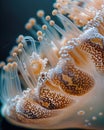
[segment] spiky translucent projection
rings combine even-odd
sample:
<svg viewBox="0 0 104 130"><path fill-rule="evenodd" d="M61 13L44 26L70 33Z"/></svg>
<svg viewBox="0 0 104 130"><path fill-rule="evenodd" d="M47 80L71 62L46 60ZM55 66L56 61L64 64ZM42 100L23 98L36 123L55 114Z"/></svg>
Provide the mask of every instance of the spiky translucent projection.
<svg viewBox="0 0 104 130"><path fill-rule="evenodd" d="M44 11L40 10L37 12L37 16L42 20L43 24L42 26L38 25L35 18L30 18L28 22L25 27L29 30L33 37L20 35L17 39L18 46L14 47L11 52L6 66L4 62L0 63L1 69L0 81L1 85L0 90L1 101L3 105L2 110L2 115L10 122L17 125L29 128L55 129L68 128L84 128L89 129L104 130L104 105L103 101L104 97L104 7L104 0L57 0L54 6L56 9L52 11L52 15L60 20L62 27L55 23L49 15L45 16ZM77 27L82 26L81 30Z"/></svg>

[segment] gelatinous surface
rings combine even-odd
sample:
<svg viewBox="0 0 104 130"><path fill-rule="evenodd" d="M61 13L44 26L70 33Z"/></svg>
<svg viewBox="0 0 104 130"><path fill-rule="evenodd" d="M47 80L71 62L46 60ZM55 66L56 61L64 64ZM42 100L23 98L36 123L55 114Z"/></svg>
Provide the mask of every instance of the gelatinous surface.
<svg viewBox="0 0 104 130"><path fill-rule="evenodd" d="M7 61L10 62L6 64L3 62L1 62L0 67L1 74L0 75L0 98L3 105L1 114L10 122L16 125L29 128L59 129L64 128L84 128L89 129L104 130L104 107L103 103L104 93L104 79L104 46L103 13L103 4L104 4L103 0L96 0L92 1L88 0L86 2L82 1L71 0L67 1L68 0L60 1L62 0L57 0L54 5L56 9L52 11L52 15L56 16L59 20L63 27L59 26L49 15L45 16L44 11L40 9L37 13L37 15L42 21L42 27L36 23L36 19L30 18L28 22L25 26L26 29L29 30L33 37L20 35L17 39L18 45L12 49L11 54L10 52L11 58ZM84 29L80 30L77 26L83 26ZM67 13L73 21L73 22L67 17ZM36 46L36 42L40 44L39 46Z"/></svg>

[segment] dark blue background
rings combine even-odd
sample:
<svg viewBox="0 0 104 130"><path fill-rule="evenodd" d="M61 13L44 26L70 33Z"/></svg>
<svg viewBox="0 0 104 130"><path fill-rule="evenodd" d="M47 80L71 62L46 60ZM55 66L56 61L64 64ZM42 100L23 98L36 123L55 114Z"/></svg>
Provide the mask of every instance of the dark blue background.
<svg viewBox="0 0 104 130"><path fill-rule="evenodd" d="M0 61L5 59L9 54L9 52L14 45L16 44L15 39L16 41L16 38L19 34L30 35L27 30L25 30L24 26L26 22L27 22L30 17L35 17L36 15L36 11L40 9L41 9L45 10L46 14L51 14L52 9L52 5L54 1L55 0L0 0Z"/></svg>

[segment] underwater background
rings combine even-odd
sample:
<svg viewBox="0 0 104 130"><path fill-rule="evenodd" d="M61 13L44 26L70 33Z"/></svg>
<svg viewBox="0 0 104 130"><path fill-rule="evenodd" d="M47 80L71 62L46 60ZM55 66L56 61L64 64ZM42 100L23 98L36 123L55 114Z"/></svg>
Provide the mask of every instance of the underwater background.
<svg viewBox="0 0 104 130"><path fill-rule="evenodd" d="M54 0L22 0L0 0L0 33L0 61L5 60L8 55L9 57L9 52L12 48L12 47L16 45L16 37L17 39L18 35L23 34L25 36L30 34L24 27L30 17L36 17L36 14L37 10L41 9L45 10L46 15L47 14L51 14L52 8L52 6L54 2ZM40 22L39 18L38 21L39 22Z"/></svg>
<svg viewBox="0 0 104 130"><path fill-rule="evenodd" d="M54 2L54 0L0 0L0 61L4 61L9 55L9 51L10 51L12 47L16 45L16 39L18 36L18 35L22 34L26 36L31 34L24 28L25 24L31 16L32 17L36 17L36 11L40 9L46 10L45 11L46 14L51 14L52 8L53 8L52 6ZM14 126L8 123L0 114L0 130L27 130L24 128L22 128ZM38 22L40 22L39 20L38 18ZM72 129L71 129L69 130L74 130ZM1 103L0 106L1 108ZM80 129L79 129L78 130L82 130ZM74 129L76 130L78 129Z"/></svg>

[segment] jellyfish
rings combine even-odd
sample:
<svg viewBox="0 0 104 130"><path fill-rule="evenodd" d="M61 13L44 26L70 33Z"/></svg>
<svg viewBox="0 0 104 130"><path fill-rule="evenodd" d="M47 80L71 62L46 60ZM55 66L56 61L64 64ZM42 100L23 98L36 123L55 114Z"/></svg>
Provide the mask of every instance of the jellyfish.
<svg viewBox="0 0 104 130"><path fill-rule="evenodd" d="M45 15L45 12L42 10L37 11L37 17L41 19L42 25L38 24L35 18L30 18L28 22L26 23L25 28L30 32L33 37L29 36L19 35L16 40L18 45L13 48L10 53L10 57L8 59L8 63L2 62L0 64L0 99L2 103L2 107L1 112L3 117L9 122L15 125L33 129L35 128L40 129L51 129L74 128L80 128L100 130L104 130L104 106L103 102L104 94L104 39L104 0L56 0L52 14L56 19L58 19L62 26L58 25L51 17L50 15Z"/></svg>

